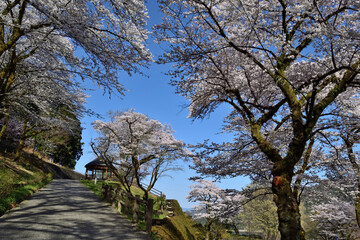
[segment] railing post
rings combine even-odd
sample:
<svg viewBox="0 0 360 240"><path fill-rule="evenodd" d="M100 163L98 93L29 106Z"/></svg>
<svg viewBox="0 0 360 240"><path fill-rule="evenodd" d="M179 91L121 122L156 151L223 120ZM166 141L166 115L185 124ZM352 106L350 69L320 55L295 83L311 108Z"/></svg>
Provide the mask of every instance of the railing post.
<svg viewBox="0 0 360 240"><path fill-rule="evenodd" d="M146 217L145 222L146 220L146 232L151 233L152 223L153 207L154 200L152 199L148 199L147 202Z"/></svg>
<svg viewBox="0 0 360 240"><path fill-rule="evenodd" d="M122 189L120 189L118 195L118 209L121 213L123 209L122 208L122 203L123 199L122 201L123 195L124 190Z"/></svg>
<svg viewBox="0 0 360 240"><path fill-rule="evenodd" d="M114 188L111 201L112 202L112 206L115 207L116 205L116 200L117 196L118 188Z"/></svg>
<svg viewBox="0 0 360 240"><path fill-rule="evenodd" d="M103 196L105 200L107 199L109 187L110 186L106 185L104 187L104 195Z"/></svg>
<svg viewBox="0 0 360 240"><path fill-rule="evenodd" d="M129 204L130 206L129 201L130 201L129 196L131 194L127 193L125 195L125 201L124 212L127 216L129 213Z"/></svg>
<svg viewBox="0 0 360 240"><path fill-rule="evenodd" d="M112 193L112 188L114 187L110 186L109 186L108 190L107 201L110 202L111 202L111 199L112 195L111 197Z"/></svg>
<svg viewBox="0 0 360 240"><path fill-rule="evenodd" d="M135 223L138 222L138 218L139 206L140 195L136 195L134 199L133 200L133 220Z"/></svg>
<svg viewBox="0 0 360 240"><path fill-rule="evenodd" d="M102 183L101 194L102 197L104 197L105 193L105 185L106 184Z"/></svg>

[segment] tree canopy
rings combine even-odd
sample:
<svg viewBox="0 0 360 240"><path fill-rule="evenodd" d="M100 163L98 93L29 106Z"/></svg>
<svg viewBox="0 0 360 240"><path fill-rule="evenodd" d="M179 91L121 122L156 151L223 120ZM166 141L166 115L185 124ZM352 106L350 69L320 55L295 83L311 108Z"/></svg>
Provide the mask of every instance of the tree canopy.
<svg viewBox="0 0 360 240"><path fill-rule="evenodd" d="M143 1L136 0L123 2L119 1L102 1L90 0L72 1L62 0L58 1L26 0L14 0L12 1L1 1L0 6L0 44L1 70L0 74L1 84L1 100L10 89L19 74L24 75L39 76L66 81L69 77L78 76L84 79L91 79L108 91L115 89L122 91L121 85L118 81L116 70L123 70L129 73L139 71L139 65L145 65L151 56L143 43L147 37L147 32L144 27L147 19L147 11Z"/></svg>
<svg viewBox="0 0 360 240"><path fill-rule="evenodd" d="M360 225L360 162L356 155L360 137L360 100L359 96L360 44L360 2L356 0L265 0L158 0L165 17L162 22L154 27L157 42L167 48L157 63L174 63L173 68L169 73L177 93L189 100L189 118L202 120L223 105L230 106L231 112L224 120L223 131L234 134L232 141L221 143L205 141L194 146L192 168L196 170L198 182L208 187L195 186L191 193L198 201L210 187L214 195L203 205L210 208L219 203L217 213L225 213L225 207L234 213L240 203L230 201L224 191L199 178L212 177L219 179L244 175L271 192L277 209L279 231L283 240L305 240L305 233L301 223L300 205L307 186L311 187L308 193L318 200L320 195L313 194L315 187L331 187L336 193L345 192L344 197L336 196L311 208L313 216L324 236L334 236L340 232L345 235ZM118 70L129 74L141 72L141 67L147 67L152 58L145 42L149 33L146 29L148 14L143 0L118 1L108 0L8 0L0 3L0 137L12 135L19 142L15 157L17 158L26 141L36 136L54 140L50 151L54 159L72 167L81 153L80 118L91 111L85 109L84 81L90 80L108 93L117 92L123 95L124 89L119 79ZM169 170L177 170L176 160L189 155L183 142L176 139L170 126L131 110L113 113L110 121L96 121L92 124L99 135L91 144L95 154L111 168L125 188L131 192L130 187L135 181L145 193L145 198L160 176ZM140 183L145 177L150 181L146 187Z"/></svg>
<svg viewBox="0 0 360 240"><path fill-rule="evenodd" d="M24 106L23 110L31 112L26 105L29 99L37 106L47 110L54 109L48 106L43 107L44 95L57 97L57 102L66 100L67 94L50 94L51 89L62 88L79 96L84 88L82 81L91 80L108 92L116 91L123 93L123 88L118 79L117 71L122 70L128 73L138 72L140 66L146 66L151 57L144 43L147 37L147 32L144 27L147 19L147 11L142 1L129 1L125 3L117 1L99 1L93 0L69 1L14 0L0 2L0 116L1 120L14 107ZM32 86L45 86L37 89Z"/></svg>
<svg viewBox="0 0 360 240"><path fill-rule="evenodd" d="M143 1L133 0L124 2L120 1L84 0L77 1L59 0L10 0L0 2L0 140L4 133L10 118L25 123L23 132L18 149L30 135L29 129L45 130L56 126L63 127L67 116L59 110L64 106L78 119L91 111L84 108L85 97L83 93L85 87L84 81L91 80L107 93L116 92L123 94L124 89L118 78L118 71L123 71L129 74L140 72L140 68L146 66L151 59L151 55L147 49L145 43L148 33L145 27L148 16L146 8Z"/></svg>
<svg viewBox="0 0 360 240"><path fill-rule="evenodd" d="M228 176L249 175L255 179L265 178L270 181L278 211L279 223L279 230L283 239L305 239L304 232L301 226L299 208L301 188L304 178L311 168L317 165L316 153L324 144L320 139L324 132L330 132L338 124L341 115L343 125L351 124L348 109L357 115L360 58L359 51L359 1L284 1L280 0L262 1L219 1L199 0L193 1L161 0L161 7L166 16L161 24L157 26L158 41L168 42L168 52L158 61L175 62L175 70L170 72L178 93L188 98L190 102L189 116L193 118L203 118L215 110L220 104L229 104L233 110L226 120L227 124L225 130L235 133L237 137L233 142L220 145L215 148L211 144L202 146L213 155L201 156L194 164L200 174Z"/></svg>
<svg viewBox="0 0 360 240"><path fill-rule="evenodd" d="M130 110L126 112L116 112L111 115L111 121L105 122L98 120L93 123L93 127L100 134L91 145L96 155L109 166L116 174L120 181L129 192L131 192L130 186L135 182L145 193L144 197L148 198L148 193L154 186L156 182L166 171L173 170L180 170L177 166L176 161L185 157L187 153L184 143L173 136L173 131L169 125L163 125L158 121L150 118L146 115ZM146 177L149 178L147 186L143 185L140 181Z"/></svg>

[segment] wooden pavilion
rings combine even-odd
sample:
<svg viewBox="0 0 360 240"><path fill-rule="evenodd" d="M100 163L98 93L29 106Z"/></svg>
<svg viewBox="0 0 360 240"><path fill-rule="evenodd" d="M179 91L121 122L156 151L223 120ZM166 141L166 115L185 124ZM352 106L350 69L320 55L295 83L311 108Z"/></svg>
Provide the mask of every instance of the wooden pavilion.
<svg viewBox="0 0 360 240"><path fill-rule="evenodd" d="M96 159L92 161L85 165L86 171L85 175L85 179L94 179L96 178L100 180L104 180L107 179L113 175L108 166L98 158L96 158Z"/></svg>

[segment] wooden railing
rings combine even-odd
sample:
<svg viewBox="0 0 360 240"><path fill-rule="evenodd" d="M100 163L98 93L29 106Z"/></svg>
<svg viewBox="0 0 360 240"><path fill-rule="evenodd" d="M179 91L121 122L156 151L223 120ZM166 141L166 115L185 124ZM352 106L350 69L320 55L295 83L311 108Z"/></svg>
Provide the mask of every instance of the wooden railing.
<svg viewBox="0 0 360 240"><path fill-rule="evenodd" d="M154 188L153 187L150 191L150 193L154 195L160 197L165 195L160 191ZM150 185L141 182L141 185L145 188L146 188Z"/></svg>
<svg viewBox="0 0 360 240"><path fill-rule="evenodd" d="M110 185L102 184L102 195L105 200L110 203L115 207L117 207L119 211L127 215L132 217L133 222L137 223L141 220L144 220L146 225L146 231L151 234L154 200L152 199L144 200L140 199L140 195L133 196L129 193L120 188L121 187L114 188Z"/></svg>

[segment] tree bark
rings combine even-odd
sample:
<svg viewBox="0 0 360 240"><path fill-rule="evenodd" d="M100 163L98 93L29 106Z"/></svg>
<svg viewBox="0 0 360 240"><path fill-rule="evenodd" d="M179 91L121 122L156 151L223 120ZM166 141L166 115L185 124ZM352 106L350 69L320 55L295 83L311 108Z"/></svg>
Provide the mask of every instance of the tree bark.
<svg viewBox="0 0 360 240"><path fill-rule="evenodd" d="M291 177L284 175L274 176L272 185L272 189L274 196L274 201L277 207L277 211L279 223L279 229L281 236L281 240L305 240L305 233L301 225L301 216L298 203L297 198L291 188Z"/></svg>
<svg viewBox="0 0 360 240"><path fill-rule="evenodd" d="M236 225L236 223L233 223L232 225L234 229L236 235L239 235L240 234L238 229Z"/></svg>
<svg viewBox="0 0 360 240"><path fill-rule="evenodd" d="M3 124L0 131L0 140L1 140L4 134L7 127L10 115L8 112L3 115L5 115ZM0 120L2 117L2 113L0 116Z"/></svg>
<svg viewBox="0 0 360 240"><path fill-rule="evenodd" d="M207 231L206 236L206 240L211 240L213 239L211 230L211 226L213 223L213 219L209 218L207 219L206 228Z"/></svg>

